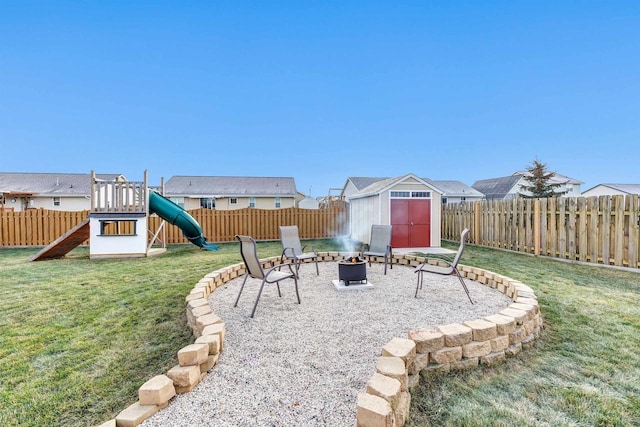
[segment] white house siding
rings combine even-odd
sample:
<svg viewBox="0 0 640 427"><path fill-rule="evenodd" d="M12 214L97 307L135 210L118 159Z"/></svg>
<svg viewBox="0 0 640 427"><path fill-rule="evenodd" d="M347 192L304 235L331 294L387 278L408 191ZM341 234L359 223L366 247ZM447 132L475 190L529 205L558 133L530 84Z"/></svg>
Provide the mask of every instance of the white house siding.
<svg viewBox="0 0 640 427"><path fill-rule="evenodd" d="M78 211L89 210L91 206L91 202L90 199L83 196L59 196L60 203L58 206L54 205L54 196L32 196L27 203L23 197L15 197L16 202L12 202L13 198L8 198L5 206L8 208L13 208L15 212L21 211L25 208L44 209L59 211Z"/></svg>
<svg viewBox="0 0 640 427"><path fill-rule="evenodd" d="M295 205L295 197L280 197L280 208L275 208L275 197L255 197L255 209L280 209L294 207ZM236 197L237 203L233 204L230 203L231 197L215 198L215 210L230 210L241 209L249 207L250 199L249 197ZM184 197L184 210L192 210L200 208L200 198L194 198Z"/></svg>

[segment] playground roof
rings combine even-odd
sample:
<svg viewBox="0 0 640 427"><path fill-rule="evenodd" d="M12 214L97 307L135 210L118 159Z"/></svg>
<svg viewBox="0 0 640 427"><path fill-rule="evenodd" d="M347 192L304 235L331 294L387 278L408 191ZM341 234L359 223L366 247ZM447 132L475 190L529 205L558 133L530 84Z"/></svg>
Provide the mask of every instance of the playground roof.
<svg viewBox="0 0 640 427"><path fill-rule="evenodd" d="M165 183L165 194L169 196L196 197L296 197L297 193L294 178L290 177L242 177L220 176L173 176Z"/></svg>

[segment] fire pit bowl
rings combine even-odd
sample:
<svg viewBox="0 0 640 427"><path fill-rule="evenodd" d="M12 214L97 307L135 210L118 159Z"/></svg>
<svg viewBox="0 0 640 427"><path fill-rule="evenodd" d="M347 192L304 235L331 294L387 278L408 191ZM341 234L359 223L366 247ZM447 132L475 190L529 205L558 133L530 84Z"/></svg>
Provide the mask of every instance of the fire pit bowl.
<svg viewBox="0 0 640 427"><path fill-rule="evenodd" d="M367 283L366 270L366 261L354 256L338 262L338 280L343 282L346 287L353 283Z"/></svg>

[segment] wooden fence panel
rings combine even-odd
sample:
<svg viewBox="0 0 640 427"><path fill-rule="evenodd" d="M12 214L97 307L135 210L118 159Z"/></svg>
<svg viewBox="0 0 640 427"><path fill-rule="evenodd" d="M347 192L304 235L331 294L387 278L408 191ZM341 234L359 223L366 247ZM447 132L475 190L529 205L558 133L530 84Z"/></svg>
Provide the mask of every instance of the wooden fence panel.
<svg viewBox="0 0 640 427"><path fill-rule="evenodd" d="M258 240L279 240L279 225L298 225L301 239L318 238L329 238L342 236L348 233L348 205L336 205L321 209L308 209L290 208L274 210L253 209L249 208L227 211L219 211L201 208L188 212L202 227L204 237L211 242L223 242L235 240L235 234L245 234L254 236ZM36 209L18 212L0 212L0 247L35 246L46 246L88 217L89 211L72 212ZM189 242L177 226L165 224L165 244L185 244ZM156 215L150 215L149 220L149 236L153 235L158 229L163 221Z"/></svg>
<svg viewBox="0 0 640 427"><path fill-rule="evenodd" d="M457 240L463 227L473 227L469 243L516 251L574 260L640 268L640 195L627 196L604 196L584 198L554 198L534 200L530 199L496 200L444 205L442 209L442 239Z"/></svg>

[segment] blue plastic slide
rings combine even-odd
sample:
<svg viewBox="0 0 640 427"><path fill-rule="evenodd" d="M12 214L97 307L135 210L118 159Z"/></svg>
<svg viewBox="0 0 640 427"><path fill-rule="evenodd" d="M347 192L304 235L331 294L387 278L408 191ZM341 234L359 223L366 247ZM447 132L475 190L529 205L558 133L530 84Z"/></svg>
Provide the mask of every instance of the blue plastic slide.
<svg viewBox="0 0 640 427"><path fill-rule="evenodd" d="M185 237L192 243L206 250L218 250L218 246L208 243L202 233L202 229L198 222L188 213L181 207L167 198L153 191L149 191L149 209L150 213L156 213L160 218L181 229Z"/></svg>

